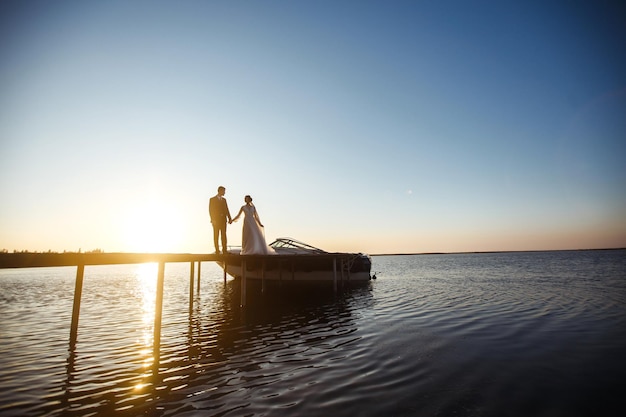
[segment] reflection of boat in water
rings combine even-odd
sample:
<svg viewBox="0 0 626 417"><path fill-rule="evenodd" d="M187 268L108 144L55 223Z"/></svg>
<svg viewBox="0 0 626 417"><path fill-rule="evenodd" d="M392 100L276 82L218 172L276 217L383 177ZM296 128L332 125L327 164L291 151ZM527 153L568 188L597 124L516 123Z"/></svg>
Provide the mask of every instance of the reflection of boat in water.
<svg viewBox="0 0 626 417"><path fill-rule="evenodd" d="M230 275L236 278L242 277L245 266L245 279L264 280L268 282L301 283L311 283L338 282L352 284L358 284L367 283L370 279L371 259L368 255L361 253L328 252L291 238L279 238L269 245L276 253L268 255L241 255L239 250L229 250L227 255L218 263Z"/></svg>

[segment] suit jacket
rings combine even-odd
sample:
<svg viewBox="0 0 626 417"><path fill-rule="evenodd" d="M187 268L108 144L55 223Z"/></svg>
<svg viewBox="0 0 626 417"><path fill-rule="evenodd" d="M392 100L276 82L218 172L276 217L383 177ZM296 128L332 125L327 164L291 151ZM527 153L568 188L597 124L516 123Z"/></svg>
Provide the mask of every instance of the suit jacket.
<svg viewBox="0 0 626 417"><path fill-rule="evenodd" d="M217 196L213 196L215 197L210 198L209 205L209 210L211 222L215 224L221 224L226 223L227 219L231 217L228 208L226 199L222 197L221 199Z"/></svg>

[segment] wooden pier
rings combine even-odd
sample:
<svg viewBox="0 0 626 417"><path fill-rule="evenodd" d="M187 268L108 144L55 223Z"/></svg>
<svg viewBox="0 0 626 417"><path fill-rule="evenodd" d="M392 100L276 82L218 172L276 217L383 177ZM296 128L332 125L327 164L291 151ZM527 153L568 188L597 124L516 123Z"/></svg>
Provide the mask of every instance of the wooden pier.
<svg viewBox="0 0 626 417"><path fill-rule="evenodd" d="M78 334L78 324L82 294L85 266L131 264L158 263L154 326L154 357L157 364L160 356L160 346L163 296L165 263L173 263L190 262L189 299L189 314L193 312L194 288L194 275L197 276L196 292L200 292L201 262L224 262L234 257L242 265L241 290L241 306L245 308L246 300L246 269L246 265L248 261L252 264L260 265L262 277L265 275L265 256L261 255L210 254L118 253L0 253L0 269L19 268L60 267L72 266L77 267L70 334L70 346L72 351L76 343ZM322 255L328 262L332 262L334 273L333 289L336 293L338 280L337 261L343 262L340 254L329 254ZM272 259L290 259L293 263L294 255L273 255ZM227 268L224 268L224 283L227 278ZM262 290L265 290L265 280L262 279ZM197 262L197 275L195 266ZM341 278L343 284L343 272Z"/></svg>
<svg viewBox="0 0 626 417"><path fill-rule="evenodd" d="M62 266L97 265L131 264L161 262L167 263L172 262L193 262L216 261L221 259L221 255L211 254L195 254L131 253L0 253L0 269L11 268L51 267Z"/></svg>
<svg viewBox="0 0 626 417"><path fill-rule="evenodd" d="M154 354L155 364L159 363L163 296L165 263L174 263L187 262L191 263L190 278L189 312L192 312L194 293L194 266L197 261L197 291L200 291L200 284L201 262L208 261L218 261L223 257L216 254L159 254L137 253L0 253L0 269L19 268L54 267L73 266L77 267L70 334L70 351L75 346L78 334L78 324L82 294L84 272L85 266L154 263L158 263L155 315L154 322ZM224 280L226 280L226 272L224 272Z"/></svg>

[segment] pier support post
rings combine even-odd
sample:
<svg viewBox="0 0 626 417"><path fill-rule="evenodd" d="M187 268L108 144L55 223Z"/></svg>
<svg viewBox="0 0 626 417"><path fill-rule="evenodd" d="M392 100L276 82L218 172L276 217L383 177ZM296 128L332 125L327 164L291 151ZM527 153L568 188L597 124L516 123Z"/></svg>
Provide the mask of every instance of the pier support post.
<svg viewBox="0 0 626 417"><path fill-rule="evenodd" d="M247 268L245 259L242 259L241 268L242 272L241 281L241 307L245 307L246 303L246 287L247 283L246 270Z"/></svg>
<svg viewBox="0 0 626 417"><path fill-rule="evenodd" d="M72 317L70 335L70 344L71 346L75 345L77 339L78 323L79 317L83 283L84 271L84 265L80 264L77 267L74 297Z"/></svg>
<svg viewBox="0 0 626 417"><path fill-rule="evenodd" d="M263 259L262 264L261 275L262 287L261 289L262 293L265 293L265 259Z"/></svg>
<svg viewBox="0 0 626 417"><path fill-rule="evenodd" d="M333 283L334 293L338 292L337 291L337 261L336 257L333 257L333 266L334 278Z"/></svg>
<svg viewBox="0 0 626 417"><path fill-rule="evenodd" d="M191 314L193 309L194 284L194 270L195 262L191 260L190 265L190 271L189 292L189 314Z"/></svg>
<svg viewBox="0 0 626 417"><path fill-rule="evenodd" d="M159 261L156 293L155 310L154 326L153 349L154 363L157 369L159 365L160 355L160 341L161 335L162 313L163 299L164 277L164 268L165 264L162 260L160 263Z"/></svg>
<svg viewBox="0 0 626 417"><path fill-rule="evenodd" d="M200 293L200 286L201 268L201 261L198 261L197 272L197 290L198 296Z"/></svg>

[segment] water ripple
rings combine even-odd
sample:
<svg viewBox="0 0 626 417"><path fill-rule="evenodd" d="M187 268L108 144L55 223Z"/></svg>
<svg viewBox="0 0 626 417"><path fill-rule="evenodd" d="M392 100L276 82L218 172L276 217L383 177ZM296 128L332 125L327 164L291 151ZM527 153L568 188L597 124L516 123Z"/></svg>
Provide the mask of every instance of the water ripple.
<svg viewBox="0 0 626 417"><path fill-rule="evenodd" d="M75 416L96 415L147 416L317 416L440 415L579 416L600 414L619 404L621 380L626 371L623 353L626 348L626 252L600 252L440 255L378 257L374 260L379 279L367 286L336 295L327 290L315 295L270 291L264 295L252 288L248 307L241 309L238 282L226 282L216 266L203 264L202 291L196 295L190 315L188 301L189 265L167 265L160 357L155 363L152 347L156 268L152 266L86 267L77 345L68 345L75 271L72 267L0 272L0 412L1 416L26 415Z"/></svg>

